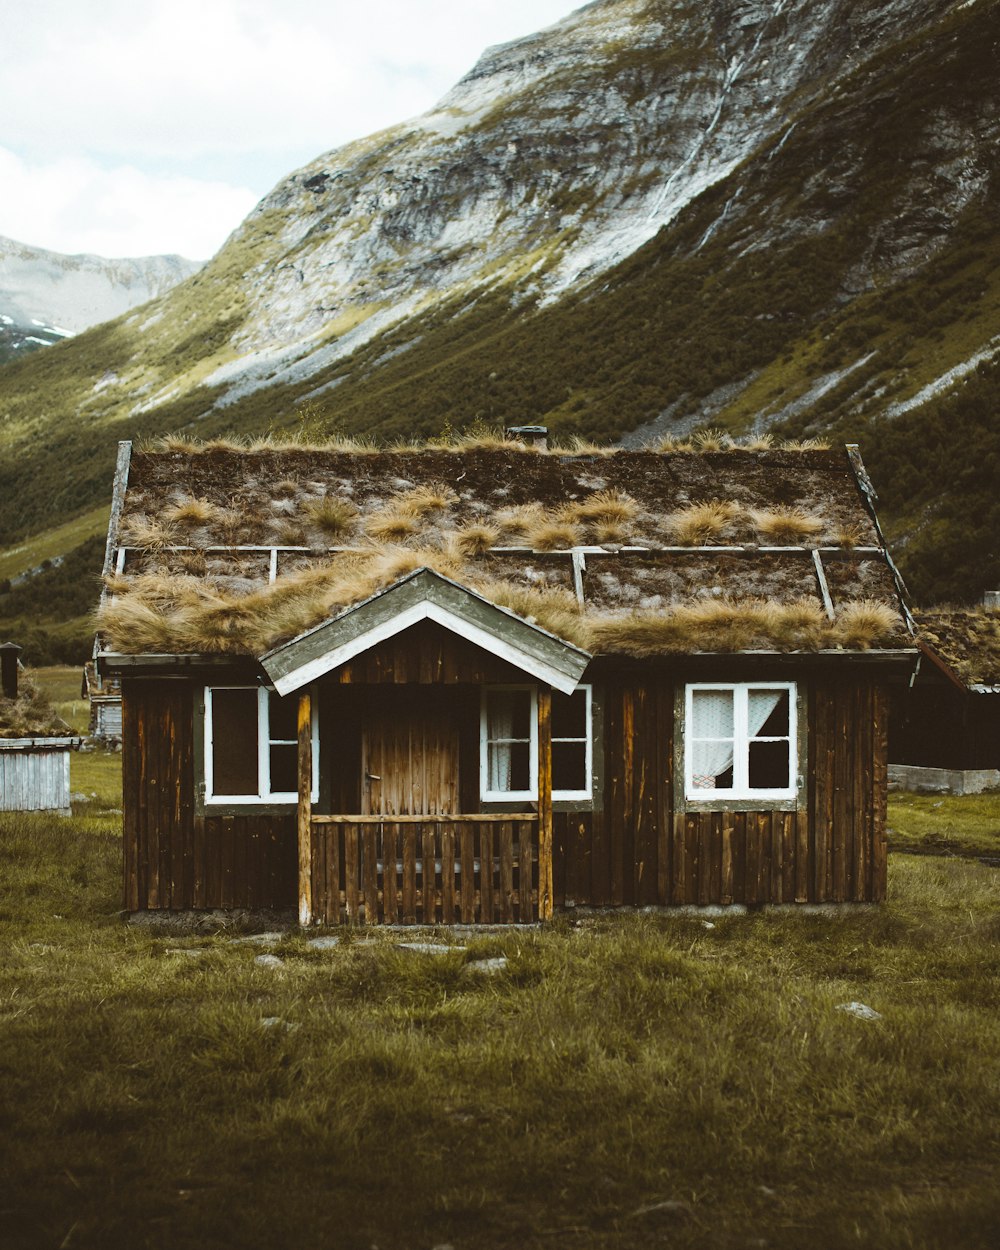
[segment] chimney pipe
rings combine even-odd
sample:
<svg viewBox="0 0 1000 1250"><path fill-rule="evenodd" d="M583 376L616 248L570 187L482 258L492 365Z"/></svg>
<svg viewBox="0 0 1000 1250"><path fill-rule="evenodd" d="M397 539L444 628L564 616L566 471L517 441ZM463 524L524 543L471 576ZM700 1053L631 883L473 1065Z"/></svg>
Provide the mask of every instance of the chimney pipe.
<svg viewBox="0 0 1000 1250"><path fill-rule="evenodd" d="M9 642L0 645L0 688L4 697L13 700L17 698L18 690L18 657L21 647Z"/></svg>
<svg viewBox="0 0 1000 1250"><path fill-rule="evenodd" d="M509 440L521 441L529 447L541 450L547 450L547 427L540 425L508 426L505 433Z"/></svg>

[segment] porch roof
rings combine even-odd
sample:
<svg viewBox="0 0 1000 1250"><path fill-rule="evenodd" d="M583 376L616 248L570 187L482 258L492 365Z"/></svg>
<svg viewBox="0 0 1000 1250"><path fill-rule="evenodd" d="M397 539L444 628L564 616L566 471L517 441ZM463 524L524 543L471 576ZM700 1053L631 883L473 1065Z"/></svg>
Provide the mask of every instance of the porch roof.
<svg viewBox="0 0 1000 1250"><path fill-rule="evenodd" d="M591 657L589 653L548 632L453 581L429 569L422 567L358 604L261 656L261 664L279 695L287 695L345 663L361 653L424 620L430 620L483 648L529 675L567 694L575 689Z"/></svg>

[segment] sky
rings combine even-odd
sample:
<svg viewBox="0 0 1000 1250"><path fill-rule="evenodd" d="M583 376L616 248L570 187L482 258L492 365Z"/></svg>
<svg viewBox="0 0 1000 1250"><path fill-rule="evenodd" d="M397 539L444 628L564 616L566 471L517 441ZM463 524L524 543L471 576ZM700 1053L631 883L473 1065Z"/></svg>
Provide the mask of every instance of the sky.
<svg viewBox="0 0 1000 1250"><path fill-rule="evenodd" d="M212 256L264 194L286 175L337 146L428 110L474 64L485 47L535 32L580 6L580 0L39 0L0 0L0 235L53 251L123 257L176 253L196 260Z"/></svg>

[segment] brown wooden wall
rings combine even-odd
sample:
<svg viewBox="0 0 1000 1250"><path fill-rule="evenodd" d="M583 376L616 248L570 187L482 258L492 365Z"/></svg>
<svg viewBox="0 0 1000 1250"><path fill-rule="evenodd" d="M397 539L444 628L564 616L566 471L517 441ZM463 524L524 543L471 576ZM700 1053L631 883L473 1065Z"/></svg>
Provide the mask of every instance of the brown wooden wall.
<svg viewBox="0 0 1000 1250"><path fill-rule="evenodd" d="M126 911L226 908L276 909L295 908L297 894L295 811L274 815L264 813L238 816L196 815L193 746L194 686L181 680L126 681L123 692L124 905Z"/></svg>
<svg viewBox="0 0 1000 1250"><path fill-rule="evenodd" d="M808 690L807 803L799 812L675 812L673 777L674 684L668 676L613 677L603 685L603 799L588 811L554 813L554 905L623 906L731 903L878 901L885 897L886 861L885 800L887 701L885 685L864 677L817 675L798 679ZM298 894L295 811L234 816L195 814L194 719L195 686L181 680L130 680L124 690L123 761L126 911L212 908L294 908ZM455 665L456 678L469 682L472 673L464 661ZM395 663L382 680L397 681ZM427 645L438 645L430 630Z"/></svg>
<svg viewBox="0 0 1000 1250"><path fill-rule="evenodd" d="M887 694L885 685L850 676L817 677L804 681L808 690L807 805L798 811L676 811L672 774L674 687L669 678L610 682L604 690L604 811L554 814L555 905L630 906L696 904L882 901L886 891L886 826L885 809Z"/></svg>

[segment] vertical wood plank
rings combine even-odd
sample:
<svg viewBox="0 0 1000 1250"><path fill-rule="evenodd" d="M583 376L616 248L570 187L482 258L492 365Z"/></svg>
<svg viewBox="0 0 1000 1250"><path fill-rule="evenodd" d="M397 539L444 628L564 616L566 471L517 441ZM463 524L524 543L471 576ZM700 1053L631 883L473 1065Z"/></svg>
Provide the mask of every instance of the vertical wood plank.
<svg viewBox="0 0 1000 1250"><path fill-rule="evenodd" d="M386 821L382 826L383 899L382 916L384 922L388 924L398 924L397 857L397 848L400 826Z"/></svg>
<svg viewBox="0 0 1000 1250"><path fill-rule="evenodd" d="M856 741L856 766L860 800L856 852L855 878L853 897L855 901L867 901L872 897L871 882L873 811L873 728L874 718L873 685L868 681L861 689L859 698L860 708Z"/></svg>
<svg viewBox="0 0 1000 1250"><path fill-rule="evenodd" d="M417 839L419 835L419 826L409 823L401 825L403 849L402 856L403 861L402 876L402 923L411 925L416 923L416 907L417 889L416 878L417 850Z"/></svg>
<svg viewBox="0 0 1000 1250"><path fill-rule="evenodd" d="M706 812L699 815L696 835L698 848L696 885L698 905L706 905L713 902L711 886L712 852L712 830L716 813Z"/></svg>
<svg viewBox="0 0 1000 1250"><path fill-rule="evenodd" d="M428 926L437 922L436 903L436 879L435 826L429 822L419 827L422 831L422 858L421 862L422 872L422 923Z"/></svg>
<svg viewBox="0 0 1000 1250"><path fill-rule="evenodd" d="M553 909L553 877L552 770L551 690L547 685L541 685L538 690L538 918L545 921L551 917Z"/></svg>
<svg viewBox="0 0 1000 1250"><path fill-rule="evenodd" d="M359 826L352 822L344 825L345 908L345 921L350 924L357 924L359 920L359 896L358 892L359 874L358 854L359 850Z"/></svg>
<svg viewBox="0 0 1000 1250"><path fill-rule="evenodd" d="M782 860L782 898L784 902L789 903L795 900L795 856L796 834L796 812L782 812L776 820L780 820L781 830Z"/></svg>
<svg viewBox="0 0 1000 1250"><path fill-rule="evenodd" d="M312 890L311 839L312 806L311 797L313 765L312 758L312 700L309 690L304 690L299 695L297 717L297 787L298 791L297 810L298 882L298 920L301 927L309 926L313 920Z"/></svg>
<svg viewBox="0 0 1000 1250"><path fill-rule="evenodd" d="M795 876L794 893L795 901L799 903L807 902L809 897L809 883L813 876L810 863L810 815L807 805L807 810L798 810L795 814Z"/></svg>
<svg viewBox="0 0 1000 1250"><path fill-rule="evenodd" d="M220 840L221 897L221 907L230 909L234 904L234 885L233 874L235 853L234 848L235 836L233 816L224 816L221 821L222 829L222 836Z"/></svg>
<svg viewBox="0 0 1000 1250"><path fill-rule="evenodd" d="M846 901L850 849L853 838L853 779L850 775L851 745L851 687L839 683L834 691L834 735L833 816L831 860L832 864L832 897L835 902Z"/></svg>
<svg viewBox="0 0 1000 1250"><path fill-rule="evenodd" d="M449 925L454 923L456 895L455 880L455 838L454 825L447 823L440 826L441 857L441 913L442 923Z"/></svg>
<svg viewBox="0 0 1000 1250"><path fill-rule="evenodd" d="M479 825L480 857L480 913L481 921L486 924L493 923L494 917L493 839L493 826L491 822L484 822Z"/></svg>
<svg viewBox="0 0 1000 1250"><path fill-rule="evenodd" d="M362 891L364 896L366 925L374 925L379 923L378 875L378 844L381 833L380 824L367 824L362 827L361 833L363 846L362 863L363 878Z"/></svg>
<svg viewBox="0 0 1000 1250"><path fill-rule="evenodd" d="M513 919L513 821L502 821L499 827L499 882L500 892L499 905L501 922L508 923Z"/></svg>
<svg viewBox="0 0 1000 1250"><path fill-rule="evenodd" d="M721 814L720 843L720 885L719 900L722 905L733 903L734 875L733 850L734 817L732 812L727 811Z"/></svg>
<svg viewBox="0 0 1000 1250"><path fill-rule="evenodd" d="M748 821L746 812L734 812L733 817L732 846L733 862L733 901L737 903L745 903L747 899L746 885L747 871L747 829Z"/></svg>
<svg viewBox="0 0 1000 1250"><path fill-rule="evenodd" d="M686 834L687 816L683 811L674 814L673 825L673 835L672 858L673 875L671 901L678 905L692 901L686 897L687 858L686 851Z"/></svg>
<svg viewBox="0 0 1000 1250"><path fill-rule="evenodd" d="M518 890L518 917L520 924L530 923L536 918L532 900L533 896L533 884L535 856L535 847L537 824L532 821L517 821L516 826L517 842Z"/></svg>
<svg viewBox="0 0 1000 1250"><path fill-rule="evenodd" d="M670 902L670 893L672 842L672 828L676 786L683 783L674 776L674 724L675 692L673 683L663 679L658 684L656 744L659 762L659 778L657 808L658 842L658 902L664 906Z"/></svg>
<svg viewBox="0 0 1000 1250"><path fill-rule="evenodd" d="M471 924L475 922L475 853L474 839L475 833L473 824L467 820L459 825L461 886L461 919L464 924Z"/></svg>
<svg viewBox="0 0 1000 1250"><path fill-rule="evenodd" d="M882 681L873 686L873 759L872 880L871 893L872 901L880 902L885 900L887 889L887 760L888 716L889 708L887 687Z"/></svg>

